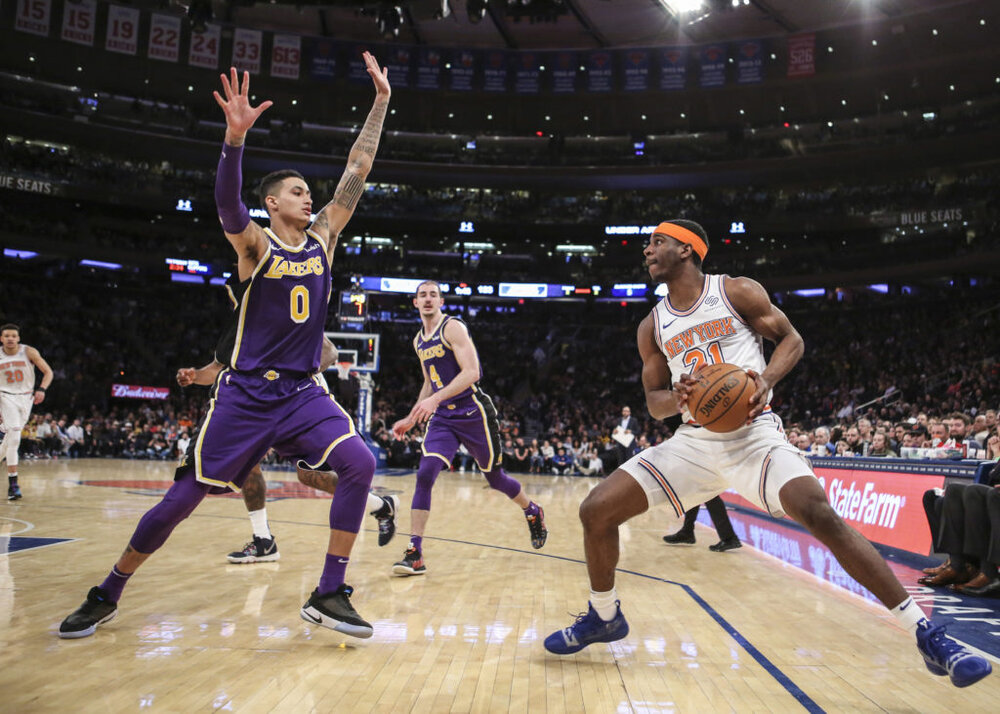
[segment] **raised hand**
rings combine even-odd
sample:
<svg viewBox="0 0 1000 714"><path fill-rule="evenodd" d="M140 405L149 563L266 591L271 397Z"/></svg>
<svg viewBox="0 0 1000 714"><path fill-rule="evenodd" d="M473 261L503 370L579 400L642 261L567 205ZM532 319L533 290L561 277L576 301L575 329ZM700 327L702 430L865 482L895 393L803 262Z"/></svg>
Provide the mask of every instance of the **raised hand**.
<svg viewBox="0 0 1000 714"><path fill-rule="evenodd" d="M189 367L187 368L181 368L177 371L176 378L177 383L182 387L188 386L194 383L196 369Z"/></svg>
<svg viewBox="0 0 1000 714"><path fill-rule="evenodd" d="M239 141L230 143L241 143L247 132L254 124L259 116L274 103L268 99L256 107L251 107L249 99L249 72L244 71L243 76L242 87L235 67L231 67L229 76L224 74L220 75L225 99L217 91L213 91L213 96L225 114L227 126L227 141L231 138Z"/></svg>
<svg viewBox="0 0 1000 714"><path fill-rule="evenodd" d="M387 77L387 68L380 68L378 62L370 52L366 51L362 55L366 65L367 71L372 78L376 89L376 100L388 101L391 94L391 89Z"/></svg>

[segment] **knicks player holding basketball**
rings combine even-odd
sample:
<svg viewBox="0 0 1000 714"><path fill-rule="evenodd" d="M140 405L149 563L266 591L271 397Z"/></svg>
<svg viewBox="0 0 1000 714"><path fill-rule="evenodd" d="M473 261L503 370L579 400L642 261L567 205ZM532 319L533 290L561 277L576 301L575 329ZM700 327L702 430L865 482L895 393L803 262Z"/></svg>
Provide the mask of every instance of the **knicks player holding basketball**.
<svg viewBox="0 0 1000 714"><path fill-rule="evenodd" d="M668 294L638 326L637 342L643 363L642 380L650 415L659 420L680 413L685 422L672 438L633 457L590 492L580 509L591 594L588 611L569 627L551 634L544 642L547 650L556 654L572 654L595 642L611 642L625 637L629 631L615 589L615 570L619 555L618 527L630 518L664 502L678 519L692 506L706 501L731 488L775 517L790 516L826 545L850 575L874 594L915 637L928 669L937 675L949 675L956 686L969 686L990 673L991 665L946 636L943 627L930 624L871 544L837 516L807 461L785 440L780 419L768 406L772 387L794 367L803 354L803 339L759 283L747 278L703 274L701 265L708 250L708 236L699 224L682 219L662 223L654 230L643 253L652 280L667 284ZM687 410L687 399L695 382L690 373L709 363L732 363L746 370L756 384L746 424L729 433L714 433L700 427ZM770 361L763 360L762 337L776 343Z"/></svg>
<svg viewBox="0 0 1000 714"><path fill-rule="evenodd" d="M18 453L22 430L27 423L32 406L41 403L44 399L46 390L53 380L53 371L36 348L20 343L20 327L10 322L0 327L0 424L5 434L0 444L0 461L6 459L9 483L8 490L8 500L17 500L23 498L18 482ZM35 366L43 374L40 385L35 385Z"/></svg>
<svg viewBox="0 0 1000 714"><path fill-rule="evenodd" d="M427 571L422 556L422 539L429 516L432 488L441 469L450 465L461 443L475 459L491 488L501 492L522 508L529 527L533 547L537 549L543 546L547 537L543 510L527 497L520 483L506 474L500 465L502 456L496 410L490 398L478 388L482 373L477 351L466 326L460 319L445 315L442 311L444 302L438 282L429 280L418 284L413 304L419 310L422 326L412 342L424 374L424 382L415 404L406 417L394 423L392 430L397 440L418 423L428 422L411 505L411 540L402 560L394 565L392 572L397 575L422 575Z"/></svg>
<svg viewBox="0 0 1000 714"><path fill-rule="evenodd" d="M270 229L254 224L240 196L242 178L241 159L246 134L271 101L252 108L249 101L249 74L244 72L242 87L235 69L221 78L225 97L213 93L226 116L226 135L217 175L215 197L223 231L237 253L239 280L250 282L240 300L237 332L230 362L216 380L209 408L165 498L143 516L122 556L101 585L91 589L84 604L62 622L58 635L65 638L86 637L115 616L118 601L128 579L208 494L239 489L251 470L272 446L307 469L333 469L339 476L337 495L330 507L328 548L320 583L300 612L304 620L357 637L371 637L373 629L350 604L352 589L344 584L345 571L360 526L376 462L347 412L331 397L322 376L318 376L331 284L330 267L340 233L354 211L375 156L390 95L389 82L372 55L366 52L364 58L376 90L374 105L348 157L348 163L331 202L321 209L311 226L312 196L301 174L288 170L271 173L260 182L260 197L270 217Z"/></svg>

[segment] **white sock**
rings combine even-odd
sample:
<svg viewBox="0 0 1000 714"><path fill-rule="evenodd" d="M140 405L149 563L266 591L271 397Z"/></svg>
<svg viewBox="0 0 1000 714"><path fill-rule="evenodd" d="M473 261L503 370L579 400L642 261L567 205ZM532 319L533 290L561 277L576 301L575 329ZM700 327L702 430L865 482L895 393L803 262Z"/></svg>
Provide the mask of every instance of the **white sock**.
<svg viewBox="0 0 1000 714"><path fill-rule="evenodd" d="M917 628L921 622L927 620L920 607L915 604L912 597L907 597L904 601L897 606L891 609L891 613L894 615L901 626L915 636Z"/></svg>
<svg viewBox="0 0 1000 714"><path fill-rule="evenodd" d="M271 540L272 536L268 525L266 507L259 510L249 512L251 522L254 536Z"/></svg>
<svg viewBox="0 0 1000 714"><path fill-rule="evenodd" d="M384 503L382 498L369 491L368 493L366 507L369 514L373 513L383 507Z"/></svg>
<svg viewBox="0 0 1000 714"><path fill-rule="evenodd" d="M614 587L610 591L604 592L596 592L591 589L590 598L590 603L602 620L607 621L613 620L618 611L618 596Z"/></svg>

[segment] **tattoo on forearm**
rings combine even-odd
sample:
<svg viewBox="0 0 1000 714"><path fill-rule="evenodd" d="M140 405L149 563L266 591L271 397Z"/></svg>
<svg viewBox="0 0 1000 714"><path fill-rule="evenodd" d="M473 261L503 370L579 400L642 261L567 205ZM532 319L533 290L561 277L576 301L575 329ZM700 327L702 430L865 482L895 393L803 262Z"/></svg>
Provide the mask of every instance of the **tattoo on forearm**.
<svg viewBox="0 0 1000 714"><path fill-rule="evenodd" d="M387 104L380 103L376 103L372 108L364 125L352 149L362 152L373 158L376 153L383 124L386 112Z"/></svg>
<svg viewBox="0 0 1000 714"><path fill-rule="evenodd" d="M354 209L360 197L364 190L365 182L361 176L351 173L346 173L342 178L334 194L333 202L338 205L350 210Z"/></svg>

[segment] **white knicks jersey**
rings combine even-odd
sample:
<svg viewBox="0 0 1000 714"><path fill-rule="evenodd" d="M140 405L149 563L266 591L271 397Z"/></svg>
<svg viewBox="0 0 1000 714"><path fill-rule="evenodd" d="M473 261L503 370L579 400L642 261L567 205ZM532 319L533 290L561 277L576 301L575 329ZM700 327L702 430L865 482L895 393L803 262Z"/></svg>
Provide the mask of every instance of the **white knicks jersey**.
<svg viewBox="0 0 1000 714"><path fill-rule="evenodd" d="M683 311L673 309L668 295L655 305L651 314L654 321L654 338L657 345L666 357L673 382L678 382L681 374L689 374L706 365L721 363L733 364L745 370L751 369L760 374L766 366L763 354L763 339L738 314L728 301L724 286L725 275L706 275L702 292L691 308ZM697 423L686 409L682 413L682 418L689 423Z"/></svg>
<svg viewBox="0 0 1000 714"><path fill-rule="evenodd" d="M15 394L34 393L35 373L34 366L27 357L25 345L19 345L17 351L12 355L8 355L4 349L0 346L0 392Z"/></svg>

